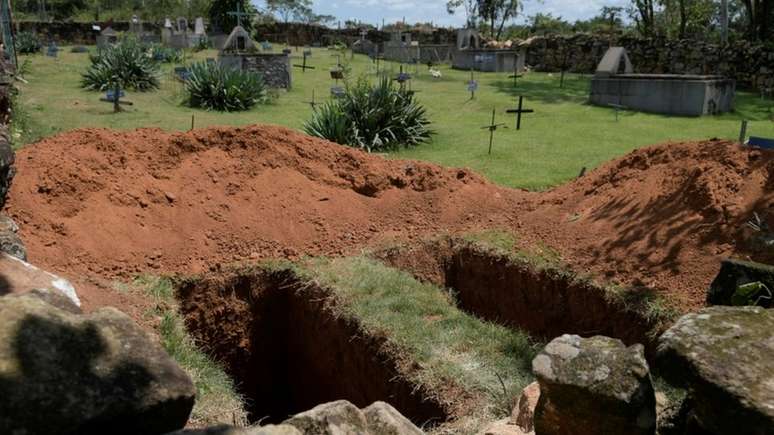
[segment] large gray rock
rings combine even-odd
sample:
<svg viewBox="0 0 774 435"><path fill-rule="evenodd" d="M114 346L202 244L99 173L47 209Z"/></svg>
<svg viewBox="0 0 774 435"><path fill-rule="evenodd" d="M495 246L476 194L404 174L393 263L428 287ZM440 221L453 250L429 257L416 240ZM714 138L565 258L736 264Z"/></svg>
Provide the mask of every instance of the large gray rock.
<svg viewBox="0 0 774 435"><path fill-rule="evenodd" d="M758 307L712 307L682 317L659 338L657 362L665 377L674 383L685 384L690 388L694 402L693 411L698 422L704 430L717 434L759 435L774 434L774 311Z"/></svg>
<svg viewBox="0 0 774 435"><path fill-rule="evenodd" d="M298 414L279 425L272 425L243 428L238 428L227 426L220 426L197 430L183 430L175 432L168 435L423 435L421 431L389 404L382 402L376 402L365 409L361 410L348 401L341 400L320 405L308 411Z"/></svg>
<svg viewBox="0 0 774 435"><path fill-rule="evenodd" d="M377 402L362 411L348 401L341 400L317 406L309 411L297 415L287 420L282 424L295 427L302 433L306 435L396 435L400 434L419 435L423 433L389 404L382 402Z"/></svg>
<svg viewBox="0 0 774 435"><path fill-rule="evenodd" d="M26 249L18 234L19 229L16 223L10 218L0 213L0 252L6 253L23 261L27 261L27 256Z"/></svg>
<svg viewBox="0 0 774 435"><path fill-rule="evenodd" d="M421 435L424 433L416 427L413 423L397 411L395 408L388 404L380 401L374 403L362 411L366 419L368 431L373 435Z"/></svg>
<svg viewBox="0 0 774 435"><path fill-rule="evenodd" d="M105 308L89 315L81 315L59 309L31 294L0 297L0 434L160 434L181 428L185 425L194 403L195 389L190 379L164 351L161 347L127 316L112 308Z"/></svg>
<svg viewBox="0 0 774 435"><path fill-rule="evenodd" d="M69 299L72 304L79 307L80 302L75 289L70 282L58 276L42 270L28 263L8 254L0 252L0 296L11 294L23 294L35 290L41 293L59 294Z"/></svg>
<svg viewBox="0 0 774 435"><path fill-rule="evenodd" d="M599 434L654 434L656 429L655 395L642 345L635 345L627 348L620 340L604 337L582 338L575 335L564 335L550 342L533 361L532 366L540 386L540 396L535 413L534 427L537 434Z"/></svg>

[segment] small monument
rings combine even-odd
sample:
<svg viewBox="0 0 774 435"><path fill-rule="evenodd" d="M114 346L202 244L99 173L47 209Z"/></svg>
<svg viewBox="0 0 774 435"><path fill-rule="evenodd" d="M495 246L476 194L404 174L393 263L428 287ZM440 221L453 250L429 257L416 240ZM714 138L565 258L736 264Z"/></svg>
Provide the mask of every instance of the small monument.
<svg viewBox="0 0 774 435"><path fill-rule="evenodd" d="M195 35L206 36L206 32L204 20L202 17L197 17L195 21L195 25L194 32Z"/></svg>
<svg viewBox="0 0 774 435"><path fill-rule="evenodd" d="M257 51L257 48L249 33L242 26L236 26L226 40L221 51L227 53L238 53L252 51Z"/></svg>
<svg viewBox="0 0 774 435"><path fill-rule="evenodd" d="M106 48L106 47L117 43L119 37L118 33L110 27L103 29L97 37L97 45L99 49Z"/></svg>
<svg viewBox="0 0 774 435"><path fill-rule="evenodd" d="M290 57L288 53L279 53L261 52L246 30L237 24L226 40L219 54L218 59L221 65L245 71L249 71L261 74L268 87L291 89L291 68Z"/></svg>
<svg viewBox="0 0 774 435"><path fill-rule="evenodd" d="M735 81L721 76L711 75L643 74L635 74L633 65L623 47L613 47L608 50L599 64L595 75L592 79L590 100L592 104L620 109L625 108L647 112L671 115L690 116L698 116L728 112L733 110L735 94Z"/></svg>
<svg viewBox="0 0 774 435"><path fill-rule="evenodd" d="M130 21L130 32L134 34L139 36L143 34L143 30L142 23L140 19L137 15L133 15Z"/></svg>
<svg viewBox="0 0 774 435"><path fill-rule="evenodd" d="M453 56L453 67L457 69L468 70L474 70L484 72L512 72L517 71L517 60L519 56L516 50L508 49L484 48L481 37L478 31L474 29L460 29L457 34L457 41Z"/></svg>

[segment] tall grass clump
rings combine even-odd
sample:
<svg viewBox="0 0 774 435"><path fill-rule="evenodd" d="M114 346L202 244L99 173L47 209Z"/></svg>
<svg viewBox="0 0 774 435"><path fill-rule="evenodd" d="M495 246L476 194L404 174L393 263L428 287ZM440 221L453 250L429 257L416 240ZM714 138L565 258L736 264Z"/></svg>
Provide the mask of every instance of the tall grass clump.
<svg viewBox="0 0 774 435"><path fill-rule="evenodd" d="M127 38L114 45L103 49L98 53L91 56L91 65L82 77L82 87L89 90L104 91L118 86L122 89L129 89L137 91L148 91L157 89L159 85L159 64L148 53L147 47L133 38Z"/></svg>
<svg viewBox="0 0 774 435"><path fill-rule="evenodd" d="M267 101L267 91L265 83L260 74L232 68L215 63L200 62L193 64L190 68L190 77L185 81L186 104L191 107L228 112L250 110L254 105Z"/></svg>
<svg viewBox="0 0 774 435"><path fill-rule="evenodd" d="M388 78L384 77L374 85L363 79L348 87L343 97L328 102L315 111L313 118L305 124L304 129L308 134L346 145L370 151L382 151L393 150L402 146L407 147L418 145L429 140L433 132L429 127L430 123L425 108L416 102L412 93L395 86Z"/></svg>

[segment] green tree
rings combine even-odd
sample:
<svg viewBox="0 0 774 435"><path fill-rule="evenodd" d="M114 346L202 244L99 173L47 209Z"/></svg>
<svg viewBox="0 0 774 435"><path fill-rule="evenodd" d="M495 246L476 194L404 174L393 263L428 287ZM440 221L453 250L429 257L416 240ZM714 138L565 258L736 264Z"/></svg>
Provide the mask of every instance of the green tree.
<svg viewBox="0 0 774 435"><path fill-rule="evenodd" d="M283 22L288 23L291 17L295 17L299 15L303 16L307 10L311 15L312 0L266 0L267 9L273 13L279 15Z"/></svg>
<svg viewBox="0 0 774 435"><path fill-rule="evenodd" d="M242 27L246 29L248 32L252 30L252 19L247 17L243 17L239 20L232 14L238 10L244 13L248 13L252 16L256 14L256 10L248 0L216 0L211 3L209 10L210 23L214 27L224 32L228 33L241 21Z"/></svg>

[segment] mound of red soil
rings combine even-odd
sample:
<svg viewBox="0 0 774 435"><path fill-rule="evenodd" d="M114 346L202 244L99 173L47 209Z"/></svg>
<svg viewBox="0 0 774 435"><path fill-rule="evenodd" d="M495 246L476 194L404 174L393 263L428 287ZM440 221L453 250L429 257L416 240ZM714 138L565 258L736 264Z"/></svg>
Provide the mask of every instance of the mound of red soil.
<svg viewBox="0 0 774 435"><path fill-rule="evenodd" d="M489 225L511 226L511 211L517 208L518 193L492 186L468 171L447 169L426 163L387 160L281 128L259 126L246 128L215 128L173 135L156 129L122 132L96 129L71 131L42 141L19 152L16 176L7 212L19 223L32 261L71 278L81 274L104 278L127 277L144 272L200 272L221 263L247 259L325 254L330 255L358 252L362 246L385 240L410 238ZM83 295L88 308L90 294Z"/></svg>
<svg viewBox="0 0 774 435"><path fill-rule="evenodd" d="M407 241L426 236L494 227L515 230L524 248L551 247L579 272L589 272L603 280L653 287L665 293L682 308L700 307L721 259L734 254L769 261L766 253L756 251L751 241L759 236L744 224L756 210L766 222L774 202L774 155L719 141L659 145L637 151L601 167L581 179L542 194L500 188L467 171L411 161L387 160L277 127L256 126L247 128L214 128L176 135L157 130L122 132L103 130L77 130L46 139L17 153L18 173L10 194L8 212L19 224L32 261L78 282L87 308L116 301L103 299L110 291L84 287L83 277L106 279L125 278L144 272L200 272L226 262L261 258L351 254L384 241Z"/></svg>
<svg viewBox="0 0 774 435"><path fill-rule="evenodd" d="M763 220L771 223L770 214L774 205L774 153L742 147L728 141L707 141L698 143L671 143L642 149L602 166L585 177L540 196L528 213L520 217L525 243L543 242L560 251L563 258L582 270L587 270L624 284L645 285L670 293L683 308L695 308L703 304L708 286L718 271L720 259L733 255L769 262L773 256L756 245L755 240L764 234L754 232L746 224L756 211Z"/></svg>

